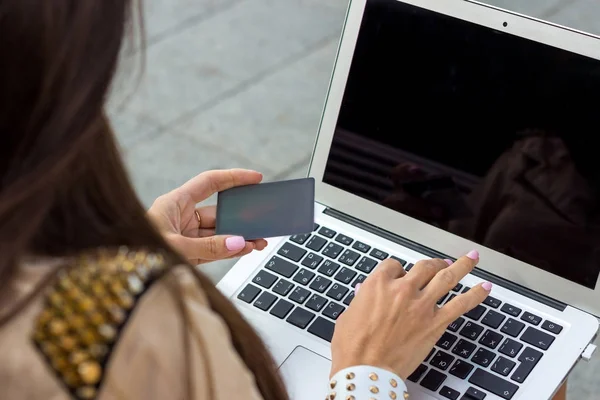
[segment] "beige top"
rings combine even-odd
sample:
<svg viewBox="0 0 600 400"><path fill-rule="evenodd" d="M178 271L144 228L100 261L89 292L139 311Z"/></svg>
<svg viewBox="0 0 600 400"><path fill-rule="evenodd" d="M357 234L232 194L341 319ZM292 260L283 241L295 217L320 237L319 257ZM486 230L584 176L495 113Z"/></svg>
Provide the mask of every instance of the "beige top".
<svg viewBox="0 0 600 400"><path fill-rule="evenodd" d="M207 300L192 272L185 266L169 268L149 258L137 263L148 254L122 254L122 261L111 260L77 263L75 268L60 273L57 280L44 291L37 294L29 304L0 329L0 399L21 400L37 399L58 400L71 398L128 399L160 400L169 399L215 400L241 398L249 400L262 399L253 377L233 347L228 329L220 317L207 306ZM58 270L57 262L39 261L22 267L12 285L11 299L0 315L4 315L35 290L48 274Z"/></svg>

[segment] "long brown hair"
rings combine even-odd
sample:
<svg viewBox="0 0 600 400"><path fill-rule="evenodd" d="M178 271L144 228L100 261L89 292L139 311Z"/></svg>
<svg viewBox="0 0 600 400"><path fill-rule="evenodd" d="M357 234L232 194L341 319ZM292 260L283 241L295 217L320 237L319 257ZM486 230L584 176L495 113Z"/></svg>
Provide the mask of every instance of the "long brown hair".
<svg viewBox="0 0 600 400"><path fill-rule="evenodd" d="M127 0L102 0L92 1L70 0L0 0L0 153L0 295L4 294L23 257L29 254L53 256L65 256L96 248L125 245L168 250L178 262L185 263L168 245L147 219L145 211L133 190L120 157L104 108L105 101L115 72L123 39L132 18L132 5ZM257 385L265 399L287 399L286 394L273 362L259 338L236 310L202 274L196 273L198 281L208 297L212 309L222 317L230 329L234 346L256 378ZM6 316L0 319L0 326L8 320Z"/></svg>

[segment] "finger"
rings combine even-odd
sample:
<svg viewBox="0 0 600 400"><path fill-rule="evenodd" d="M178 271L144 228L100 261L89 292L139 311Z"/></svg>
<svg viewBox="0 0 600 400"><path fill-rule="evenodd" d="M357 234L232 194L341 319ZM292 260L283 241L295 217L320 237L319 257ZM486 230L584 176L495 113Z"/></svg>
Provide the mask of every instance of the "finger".
<svg viewBox="0 0 600 400"><path fill-rule="evenodd" d="M457 296L447 303L437 311L441 318L444 325L445 326L449 324L460 316L468 312L485 300L491 291L493 285L489 282L486 282L473 287L467 292Z"/></svg>
<svg viewBox="0 0 600 400"><path fill-rule="evenodd" d="M207 206L195 208L200 217L199 226L201 228L216 228L216 206L212 206Z"/></svg>
<svg viewBox="0 0 600 400"><path fill-rule="evenodd" d="M197 236L201 238L213 236L215 235L215 229L200 229L198 230L198 234Z"/></svg>
<svg viewBox="0 0 600 400"><path fill-rule="evenodd" d="M265 249L267 247L268 243L265 239L258 239L250 241L253 243L256 250L261 251Z"/></svg>
<svg viewBox="0 0 600 400"><path fill-rule="evenodd" d="M406 276L406 279L413 284L419 289L421 289L427 285L433 278L436 274L445 268L449 267L449 263L441 259L435 258L434 259L422 260L416 263Z"/></svg>
<svg viewBox="0 0 600 400"><path fill-rule="evenodd" d="M201 173L184 184L176 190L189 194L195 203L199 203L214 194L233 187L260 183L263 176L259 172L241 169L230 169L226 170L213 170Z"/></svg>
<svg viewBox="0 0 600 400"><path fill-rule="evenodd" d="M200 238L192 238L179 235L174 235L168 239L172 245L189 259L216 260L224 259L240 253L248 246L254 247L254 243L246 242L242 237L236 236L215 236Z"/></svg>
<svg viewBox="0 0 600 400"><path fill-rule="evenodd" d="M254 246L251 242L247 242L246 247L241 251L240 252L225 258L223 259L225 260L234 259L242 257L249 254L254 250ZM209 263L214 261L216 260L205 260L199 259L197 263L200 264L204 264Z"/></svg>
<svg viewBox="0 0 600 400"><path fill-rule="evenodd" d="M394 259L390 258L383 261L375 270L371 275L371 277L376 276L382 276L388 279L397 279L402 277L406 275L406 272L400 262Z"/></svg>
<svg viewBox="0 0 600 400"><path fill-rule="evenodd" d="M439 271L426 286L423 290L424 296L436 301L442 296L446 294L458 284L467 274L471 272L476 265L479 259L479 255L477 251L470 251L467 255L460 258L454 263L450 260L445 260L450 266Z"/></svg>

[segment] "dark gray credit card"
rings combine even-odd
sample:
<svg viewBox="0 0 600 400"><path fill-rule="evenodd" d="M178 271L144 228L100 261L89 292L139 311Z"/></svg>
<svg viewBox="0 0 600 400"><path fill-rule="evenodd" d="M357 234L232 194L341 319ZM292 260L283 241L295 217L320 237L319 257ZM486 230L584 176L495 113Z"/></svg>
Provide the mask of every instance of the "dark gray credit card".
<svg viewBox="0 0 600 400"><path fill-rule="evenodd" d="M236 187L219 193L217 204L216 235L237 235L242 236L247 240L284 236L312 232L314 226L315 188L314 178L299 179L266 183Z"/></svg>

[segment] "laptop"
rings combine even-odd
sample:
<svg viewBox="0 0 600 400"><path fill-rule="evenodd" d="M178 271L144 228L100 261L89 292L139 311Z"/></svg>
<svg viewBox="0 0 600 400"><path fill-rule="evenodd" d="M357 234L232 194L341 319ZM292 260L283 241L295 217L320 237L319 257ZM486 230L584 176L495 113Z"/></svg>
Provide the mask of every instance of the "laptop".
<svg viewBox="0 0 600 400"><path fill-rule="evenodd" d="M218 285L262 336L279 366L293 400L325 398L330 369L330 343L336 320L352 301L356 284L365 280L382 261L393 256L409 270L417 260L435 257L455 259L475 248L480 252L480 266L437 303L441 304L485 279L494 283L493 293L482 304L452 323L429 355L407 380L411 400L454 399L516 400L549 399L579 360L592 357L600 312L600 170L597 166L598 150L589 140L598 130L596 98L600 92L600 38L478 3L455 0L351 0L308 175L316 179L315 225L313 233L270 239L266 250L243 257Z"/></svg>

